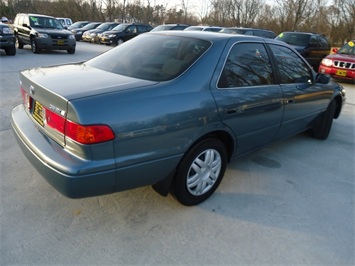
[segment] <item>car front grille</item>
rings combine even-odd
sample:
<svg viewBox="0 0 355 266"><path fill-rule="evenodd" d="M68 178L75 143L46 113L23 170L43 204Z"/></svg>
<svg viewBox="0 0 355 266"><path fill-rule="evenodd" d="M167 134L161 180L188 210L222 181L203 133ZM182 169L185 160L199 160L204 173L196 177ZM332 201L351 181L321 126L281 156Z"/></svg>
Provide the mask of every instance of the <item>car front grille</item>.
<svg viewBox="0 0 355 266"><path fill-rule="evenodd" d="M60 35L56 34L52 34L49 36L53 39L58 40L63 40L68 39L68 35Z"/></svg>
<svg viewBox="0 0 355 266"><path fill-rule="evenodd" d="M340 68L351 69L355 69L355 63L340 61L334 61L334 66Z"/></svg>

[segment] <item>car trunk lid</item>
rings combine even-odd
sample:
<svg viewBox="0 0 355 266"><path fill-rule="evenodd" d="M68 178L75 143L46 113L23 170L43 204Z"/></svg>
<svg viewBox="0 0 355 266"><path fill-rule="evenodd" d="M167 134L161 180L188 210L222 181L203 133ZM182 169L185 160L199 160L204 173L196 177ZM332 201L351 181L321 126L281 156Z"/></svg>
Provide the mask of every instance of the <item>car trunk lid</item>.
<svg viewBox="0 0 355 266"><path fill-rule="evenodd" d="M62 146L65 146L65 137L63 133L52 127L49 120L58 119L63 126L68 115L68 102L80 98L93 96L99 94L109 93L147 86L157 83L155 82L136 79L112 73L82 64L73 64L51 67L44 67L25 70L20 73L21 89L22 96L28 113L40 130ZM76 117L72 113L70 117Z"/></svg>

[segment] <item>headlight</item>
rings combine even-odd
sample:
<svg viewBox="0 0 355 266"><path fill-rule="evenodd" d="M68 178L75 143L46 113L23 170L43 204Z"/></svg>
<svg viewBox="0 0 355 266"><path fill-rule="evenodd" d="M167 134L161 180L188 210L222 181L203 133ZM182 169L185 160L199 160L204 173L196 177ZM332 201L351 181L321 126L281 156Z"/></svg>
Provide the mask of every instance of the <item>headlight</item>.
<svg viewBox="0 0 355 266"><path fill-rule="evenodd" d="M48 38L48 34L41 33L37 33L36 36L39 38Z"/></svg>
<svg viewBox="0 0 355 266"><path fill-rule="evenodd" d="M322 60L322 64L329 67L330 66L332 66L333 61L330 59L325 58Z"/></svg>
<svg viewBox="0 0 355 266"><path fill-rule="evenodd" d="M107 37L112 38L116 37L116 35L115 34L111 34Z"/></svg>
<svg viewBox="0 0 355 266"><path fill-rule="evenodd" d="M3 31L4 34L12 34L13 32L11 28L4 27L2 31Z"/></svg>
<svg viewBox="0 0 355 266"><path fill-rule="evenodd" d="M75 36L73 35L69 35L69 39L75 39Z"/></svg>
<svg viewBox="0 0 355 266"><path fill-rule="evenodd" d="M96 33L91 33L90 35L91 37L95 37L96 35Z"/></svg>
<svg viewBox="0 0 355 266"><path fill-rule="evenodd" d="M76 34L82 34L82 31L77 31Z"/></svg>

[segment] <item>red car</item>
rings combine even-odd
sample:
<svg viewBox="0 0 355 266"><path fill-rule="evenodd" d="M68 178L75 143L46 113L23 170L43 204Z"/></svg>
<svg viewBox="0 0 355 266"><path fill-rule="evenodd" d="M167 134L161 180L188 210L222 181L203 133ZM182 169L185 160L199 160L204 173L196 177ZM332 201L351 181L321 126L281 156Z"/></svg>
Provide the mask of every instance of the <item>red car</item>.
<svg viewBox="0 0 355 266"><path fill-rule="evenodd" d="M321 63L319 68L319 72L331 75L333 78L351 81L351 82L355 84L355 39L345 44L339 49L332 49L335 53L327 56L323 59Z"/></svg>

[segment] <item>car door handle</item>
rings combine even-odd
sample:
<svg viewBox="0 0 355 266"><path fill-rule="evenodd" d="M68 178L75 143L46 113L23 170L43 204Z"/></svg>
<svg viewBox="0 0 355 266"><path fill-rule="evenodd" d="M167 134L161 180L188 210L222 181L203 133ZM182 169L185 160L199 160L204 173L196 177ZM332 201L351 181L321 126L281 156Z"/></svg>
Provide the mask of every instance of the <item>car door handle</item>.
<svg viewBox="0 0 355 266"><path fill-rule="evenodd" d="M295 102L294 98L289 98L291 99L286 99L285 102L287 104L294 103Z"/></svg>

